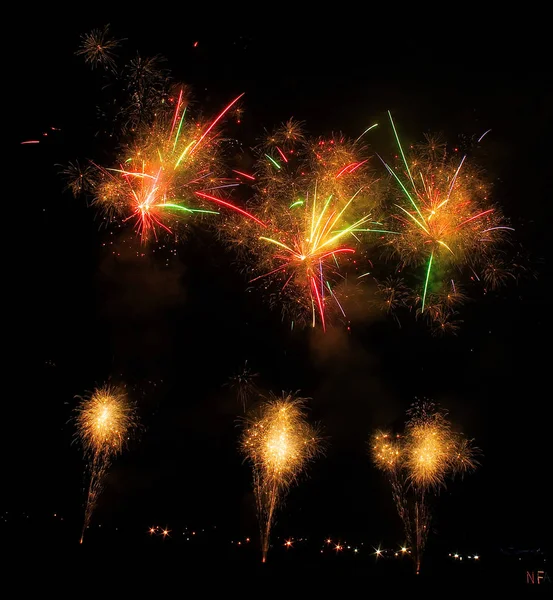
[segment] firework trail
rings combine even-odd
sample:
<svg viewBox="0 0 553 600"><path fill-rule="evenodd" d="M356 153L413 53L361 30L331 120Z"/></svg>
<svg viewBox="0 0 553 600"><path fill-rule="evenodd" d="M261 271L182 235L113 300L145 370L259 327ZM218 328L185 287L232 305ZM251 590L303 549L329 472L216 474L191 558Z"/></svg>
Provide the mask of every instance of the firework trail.
<svg viewBox="0 0 553 600"><path fill-rule="evenodd" d="M292 484L296 482L307 463L319 453L321 444L318 431L307 422L304 407L305 399L283 393L281 398L272 395L266 399L253 411L248 414L244 421L244 428L241 440L241 451L252 462L254 487L260 530L262 553L262 561L266 562L270 539L270 534L276 510Z"/></svg>
<svg viewBox="0 0 553 600"><path fill-rule="evenodd" d="M159 232L173 233L173 229L181 223L183 217L197 214L217 215L219 206L235 211L244 217L256 220L254 216L215 194L217 190L238 185L221 179L218 134L217 126L226 114L242 97L237 97L210 122L203 124L187 119L187 101L181 88L172 117L162 116L151 125L144 126L137 134L134 142L121 157L117 168L105 169L100 167L101 177L96 189L95 204L111 215L122 217L123 222L132 220L143 242L152 237L157 238Z"/></svg>
<svg viewBox="0 0 553 600"><path fill-rule="evenodd" d="M304 135L300 124L291 120L269 137L261 148L261 157L256 175L256 212L263 221L263 229L252 222L238 224L232 231L234 246L248 249L250 282L258 282L269 292L271 301L280 305L284 313L289 313L295 321L310 323L314 327L318 324L326 331L329 307L346 317L338 286L346 280L345 274L361 244L360 236L370 233L379 236L391 234L374 215L376 208L374 181L364 168L367 161L359 157L360 152L355 145L342 138L310 141Z"/></svg>
<svg viewBox="0 0 553 600"><path fill-rule="evenodd" d="M84 534L88 526L99 495L102 489L102 480L113 459L123 451L132 431L138 425L135 409L123 391L108 385L97 389L90 395L82 398L77 410L76 422L77 426L77 435L82 445L85 458L87 459L90 473L90 479L85 509L84 523L80 542L83 542Z"/></svg>
<svg viewBox="0 0 553 600"><path fill-rule="evenodd" d="M375 432L371 440L371 451L373 463L388 476L392 489L392 494L400 517L403 523L408 543L412 549L416 573L420 573L422 558L428 536L432 513L430 501L446 483L447 479L475 469L478 463L475 459L476 450L466 438L452 430L445 411L428 401L416 401L408 412L408 419L403 436L380 431Z"/></svg>
<svg viewBox="0 0 553 600"><path fill-rule="evenodd" d="M513 229L505 225L500 210L488 202L489 187L478 172L466 163L467 155L460 157L447 155L445 144L436 139L428 138L428 143L412 150L409 156L405 154L392 118L389 112L390 120L401 158L401 166L395 169L382 161L395 182L400 195L394 205L395 211L393 218L400 235L392 236L386 241L390 254L400 260L400 270L407 266L424 266L424 281L419 297L421 315L428 307L428 296L436 285L433 279L442 277L452 281L454 288L453 274L465 268L477 277L476 270L493 263L496 248L506 232Z"/></svg>

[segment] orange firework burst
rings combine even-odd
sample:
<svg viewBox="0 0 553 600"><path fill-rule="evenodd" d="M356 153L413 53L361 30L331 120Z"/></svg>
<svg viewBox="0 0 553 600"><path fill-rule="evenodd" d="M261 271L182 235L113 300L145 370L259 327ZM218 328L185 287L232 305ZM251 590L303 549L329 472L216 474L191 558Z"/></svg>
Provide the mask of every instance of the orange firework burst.
<svg viewBox="0 0 553 600"><path fill-rule="evenodd" d="M359 152L355 146L342 138L312 142L306 139L297 123L290 121L272 135L262 149L262 156L257 174L257 194L258 212L264 223L263 230L250 222L245 229L240 222L232 230L235 244L250 251L254 266L250 271L254 276L250 281L260 281L270 293L271 300L278 304L295 320L326 328L329 305L346 317L336 286L346 280L344 271L360 243L360 236L368 232L380 235L389 233L375 217L376 199L373 180L363 167L367 163L356 156Z"/></svg>
<svg viewBox="0 0 553 600"><path fill-rule="evenodd" d="M89 396L82 399L77 409L77 434L80 439L85 455L89 461L90 477L81 542L82 543L85 531L88 526L99 494L102 488L102 480L114 457L122 452L132 431L138 424L134 405L129 401L125 393L120 389L106 385L97 389Z"/></svg>
<svg viewBox="0 0 553 600"><path fill-rule="evenodd" d="M452 268L458 270L465 266L472 270L487 264L506 230L513 230L505 225L500 210L489 202L489 187L477 171L466 164L466 155L459 160L458 156L449 157L443 144L431 139L424 147L413 151L410 157L406 157L390 114L392 125L403 163L403 173L398 173L384 162L387 169L399 187L402 196L394 205L396 211L393 217L399 225L399 235L390 237L388 246L392 254L400 258L402 265L420 266L426 264L425 282L421 295L421 312L425 311L427 294L430 290L433 273L450 278Z"/></svg>
<svg viewBox="0 0 553 600"><path fill-rule="evenodd" d="M187 103L181 89L172 118L161 115L155 122L139 131L133 143L122 156L118 168L101 169L102 177L96 188L95 203L109 213L123 218L123 221L132 220L143 241L152 236L157 238L159 231L173 233L173 229L182 222L182 217L194 214L219 214L213 207L222 206L235 210L246 216L252 216L232 204L214 195L213 191L238 185L220 179L219 143L216 127L227 112L237 103L241 96L235 99L211 122L203 124L187 119Z"/></svg>
<svg viewBox="0 0 553 600"><path fill-rule="evenodd" d="M435 492L446 483L447 478L476 468L475 449L470 442L459 433L453 431L447 417L447 413L428 401L414 403L408 413L409 419L406 424L404 436L394 435L388 432L376 431L371 440L371 452L374 465L387 474L391 484L393 497L399 514L403 522L409 545L414 548L414 557L417 574L419 570L431 520L431 511L428 497L431 492Z"/></svg>
<svg viewBox="0 0 553 600"><path fill-rule="evenodd" d="M269 546L270 533L275 510L291 485L295 482L307 463L315 457L320 450L320 440L317 430L306 421L304 407L305 399L283 393L281 398L273 396L265 400L247 416L241 442L241 449L245 456L249 458L253 466L254 486L260 528L262 549L262 558L265 563Z"/></svg>

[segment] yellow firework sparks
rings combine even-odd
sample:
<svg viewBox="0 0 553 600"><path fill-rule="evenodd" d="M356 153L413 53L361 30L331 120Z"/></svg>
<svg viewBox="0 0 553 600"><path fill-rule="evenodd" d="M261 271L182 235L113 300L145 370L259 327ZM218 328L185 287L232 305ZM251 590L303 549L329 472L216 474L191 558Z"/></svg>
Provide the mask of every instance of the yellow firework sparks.
<svg viewBox="0 0 553 600"><path fill-rule="evenodd" d="M398 435L394 435L388 432L378 431L374 435L372 441L373 455L373 459L377 467L385 471L396 468L403 457L402 455L401 440Z"/></svg>
<svg viewBox="0 0 553 600"><path fill-rule="evenodd" d="M79 434L85 453L95 459L99 457L105 459L113 457L121 452L128 438L129 433L135 422L134 408L128 400L126 394L121 390L107 385L98 389L89 397L84 399L79 406L77 419Z"/></svg>
<svg viewBox="0 0 553 600"><path fill-rule="evenodd" d="M416 486L423 488L435 488L444 485L447 477L475 467L474 453L468 441L452 429L444 411L436 410L432 404L423 404L418 405L412 412L406 428L405 455L405 465L410 481Z"/></svg>
<svg viewBox="0 0 553 600"><path fill-rule="evenodd" d="M281 398L272 396L265 400L252 412L247 416L241 442L242 451L252 462L254 477L254 486L260 527L263 563L265 562L269 546L270 531L275 510L289 488L303 470L307 462L314 458L320 450L320 440L317 430L306 421L304 406L305 399L283 394Z"/></svg>
<svg viewBox="0 0 553 600"><path fill-rule="evenodd" d="M470 442L459 433L453 431L447 417L447 413L429 401L416 402L408 412L409 419L406 424L404 436L378 431L371 437L371 453L374 465L387 474L398 513L403 522L408 543L414 550L413 557L418 574L420 570L422 557L431 521L431 512L428 500L429 494L436 491L446 483L447 478L476 468L475 449Z"/></svg>
<svg viewBox="0 0 553 600"><path fill-rule="evenodd" d="M90 471L90 483L86 502L85 517L81 539L81 544L86 529L89 524L95 504L102 487L102 479L113 458L122 452L133 428L138 424L134 407L122 390L111 386L106 385L95 390L90 396L83 398L77 409L77 434L81 442L85 455L88 459Z"/></svg>

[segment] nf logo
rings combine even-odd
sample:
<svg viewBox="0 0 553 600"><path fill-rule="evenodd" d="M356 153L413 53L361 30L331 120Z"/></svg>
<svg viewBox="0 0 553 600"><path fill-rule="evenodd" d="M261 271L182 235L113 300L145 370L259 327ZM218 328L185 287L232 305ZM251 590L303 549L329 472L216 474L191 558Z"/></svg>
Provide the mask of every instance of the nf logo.
<svg viewBox="0 0 553 600"><path fill-rule="evenodd" d="M551 579L546 571L539 570L537 571L526 571L526 584L542 584L547 583L551 584Z"/></svg>

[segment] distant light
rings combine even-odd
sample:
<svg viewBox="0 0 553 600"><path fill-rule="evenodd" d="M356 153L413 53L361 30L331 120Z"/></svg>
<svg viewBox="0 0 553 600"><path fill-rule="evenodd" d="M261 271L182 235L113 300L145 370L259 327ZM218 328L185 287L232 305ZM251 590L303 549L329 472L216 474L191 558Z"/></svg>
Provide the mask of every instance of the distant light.
<svg viewBox="0 0 553 600"><path fill-rule="evenodd" d="M195 41L193 45L194 48L198 47L199 42L197 41Z"/></svg>
<svg viewBox="0 0 553 600"><path fill-rule="evenodd" d="M479 560L479 556L477 555L475 555L474 558L475 560Z"/></svg>
<svg viewBox="0 0 553 600"><path fill-rule="evenodd" d="M38 140L29 140L21 142L21 145L34 144L38 144L41 142Z"/></svg>

